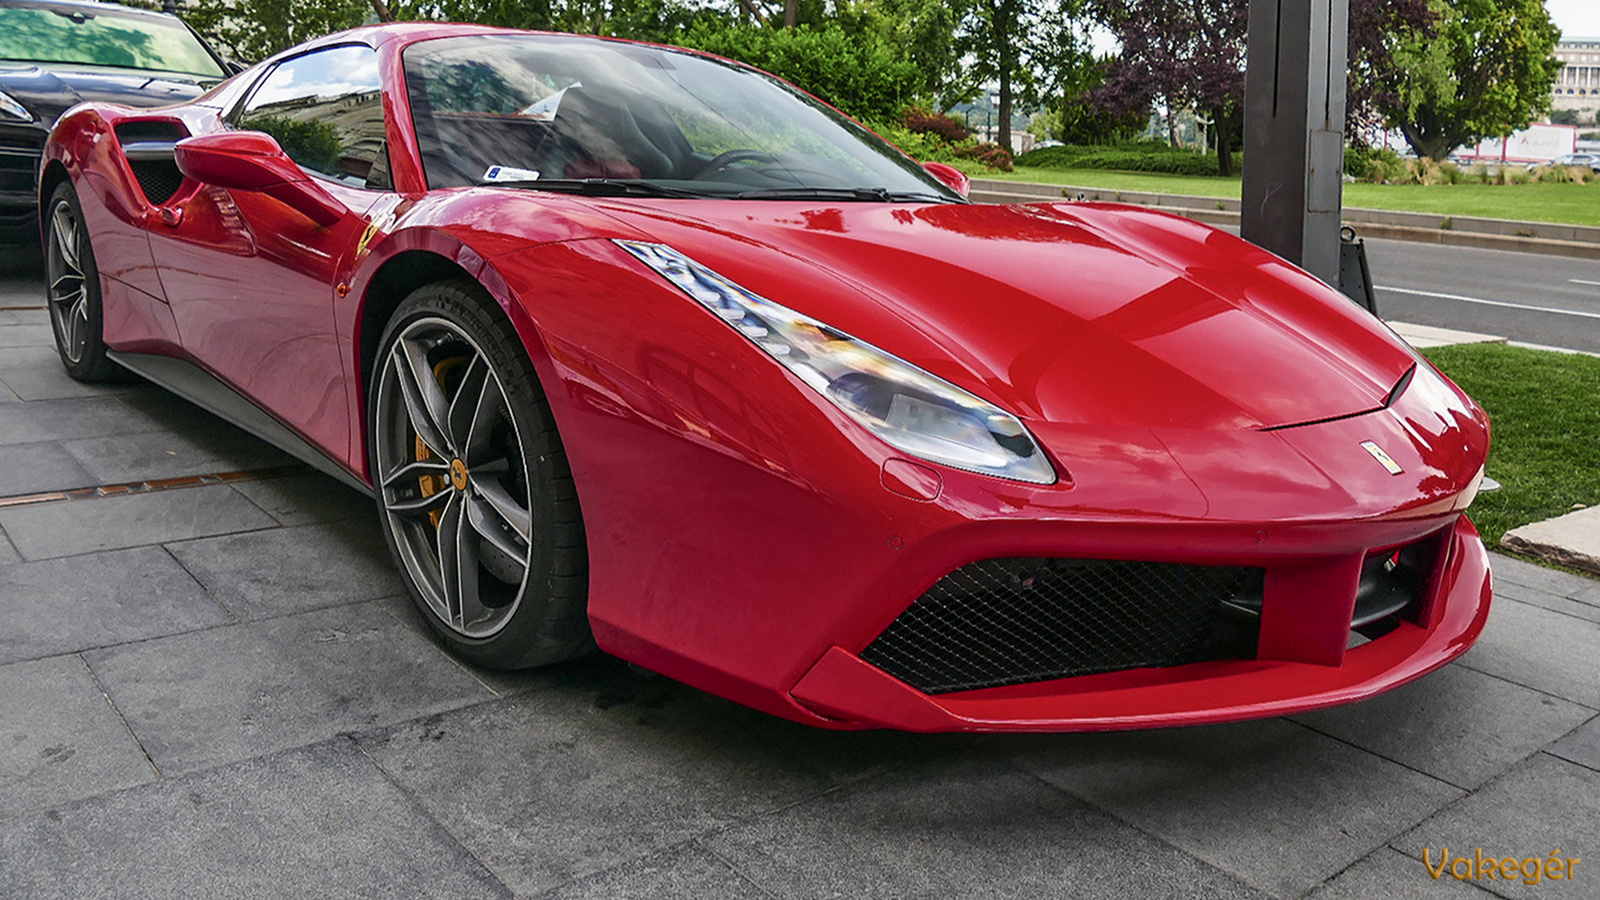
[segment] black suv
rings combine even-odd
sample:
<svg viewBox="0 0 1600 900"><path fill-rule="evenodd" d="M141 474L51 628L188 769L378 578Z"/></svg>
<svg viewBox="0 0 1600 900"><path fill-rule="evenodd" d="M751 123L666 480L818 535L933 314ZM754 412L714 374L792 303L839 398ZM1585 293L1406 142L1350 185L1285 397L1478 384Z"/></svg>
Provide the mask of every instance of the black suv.
<svg viewBox="0 0 1600 900"><path fill-rule="evenodd" d="M230 75L233 69L177 17L88 0L0 0L0 242L13 243L37 236L36 183L42 145L61 112L82 101L101 101L151 108L188 101Z"/></svg>

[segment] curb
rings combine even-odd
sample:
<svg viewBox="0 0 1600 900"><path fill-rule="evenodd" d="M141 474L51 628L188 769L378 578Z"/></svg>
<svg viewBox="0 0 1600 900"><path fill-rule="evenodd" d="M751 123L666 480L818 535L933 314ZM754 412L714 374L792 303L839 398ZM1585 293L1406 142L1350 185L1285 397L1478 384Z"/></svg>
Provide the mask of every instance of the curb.
<svg viewBox="0 0 1600 900"><path fill-rule="evenodd" d="M1600 575L1600 507L1590 507L1551 519L1522 526L1506 533L1500 542L1501 547L1539 559L1553 562L1596 575Z"/></svg>
<svg viewBox="0 0 1600 900"><path fill-rule="evenodd" d="M1343 210L1345 224L1355 227L1361 236L1484 249L1506 250L1600 260L1600 227L1405 212L1349 207ZM1174 214L1212 225L1239 227L1239 200L1073 186L973 179L971 197L976 202L1011 204L1059 200L1067 197L1100 202L1116 202L1155 207Z"/></svg>

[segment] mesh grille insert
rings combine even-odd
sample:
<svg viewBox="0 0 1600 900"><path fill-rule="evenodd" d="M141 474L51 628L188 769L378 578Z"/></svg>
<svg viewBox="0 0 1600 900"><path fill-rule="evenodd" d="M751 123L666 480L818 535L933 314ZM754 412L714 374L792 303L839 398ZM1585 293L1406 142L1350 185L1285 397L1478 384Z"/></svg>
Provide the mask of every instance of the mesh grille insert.
<svg viewBox="0 0 1600 900"><path fill-rule="evenodd" d="M183 175L173 160L130 160L130 166L148 202L158 206L168 201L176 192L182 183Z"/></svg>
<svg viewBox="0 0 1600 900"><path fill-rule="evenodd" d="M905 611L860 654L863 659L927 694L947 693L1145 667L1162 667L1218 659L1254 657L1259 621L1223 602L1260 595L1265 576L1262 569L1137 562L1021 558L985 560L958 569L939 581Z"/></svg>

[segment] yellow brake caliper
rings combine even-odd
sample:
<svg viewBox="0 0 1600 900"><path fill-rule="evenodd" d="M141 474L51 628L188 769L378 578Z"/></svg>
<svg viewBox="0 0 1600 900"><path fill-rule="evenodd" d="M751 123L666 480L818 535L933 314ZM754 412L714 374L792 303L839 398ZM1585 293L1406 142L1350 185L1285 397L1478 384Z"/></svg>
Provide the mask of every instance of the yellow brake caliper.
<svg viewBox="0 0 1600 900"><path fill-rule="evenodd" d="M448 479L431 475L421 475L419 479L419 490L424 498L430 497L444 489ZM433 371L441 389L445 389L446 375L466 361L458 356L441 361L434 366ZM433 458L433 455L419 434L415 439L415 461L426 461ZM429 513L430 520L437 531L443 510L436 510Z"/></svg>

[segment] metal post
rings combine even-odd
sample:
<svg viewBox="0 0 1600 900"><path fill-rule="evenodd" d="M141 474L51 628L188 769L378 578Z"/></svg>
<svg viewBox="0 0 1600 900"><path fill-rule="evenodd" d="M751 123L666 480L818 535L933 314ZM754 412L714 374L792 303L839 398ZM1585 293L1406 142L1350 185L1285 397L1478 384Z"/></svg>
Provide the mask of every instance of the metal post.
<svg viewBox="0 0 1600 900"><path fill-rule="evenodd" d="M1346 107L1348 0L1250 0L1245 106L1241 236L1301 266L1333 286L1339 284L1344 120Z"/></svg>

